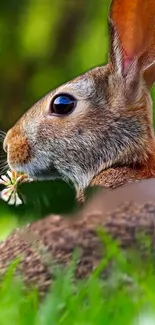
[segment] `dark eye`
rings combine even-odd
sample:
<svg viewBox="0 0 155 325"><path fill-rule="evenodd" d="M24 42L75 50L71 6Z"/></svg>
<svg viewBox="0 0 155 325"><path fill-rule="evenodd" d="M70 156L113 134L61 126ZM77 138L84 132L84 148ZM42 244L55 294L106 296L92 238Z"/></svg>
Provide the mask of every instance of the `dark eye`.
<svg viewBox="0 0 155 325"><path fill-rule="evenodd" d="M73 96L69 95L61 94L63 95L58 95L58 96L54 98L53 102L51 104L51 109L52 113L58 114L59 115L63 115L67 114L71 112L75 106L76 102L75 98Z"/></svg>

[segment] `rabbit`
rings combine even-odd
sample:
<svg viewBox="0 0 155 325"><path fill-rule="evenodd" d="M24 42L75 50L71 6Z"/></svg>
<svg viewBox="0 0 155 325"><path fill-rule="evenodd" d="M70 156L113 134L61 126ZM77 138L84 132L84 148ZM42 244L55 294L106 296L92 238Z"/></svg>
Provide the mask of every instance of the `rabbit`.
<svg viewBox="0 0 155 325"><path fill-rule="evenodd" d="M152 102L150 92L155 80L155 6L154 0L136 0L132 1L124 0L112 0L109 11L109 34L110 38L109 55L109 61L107 65L94 68L50 92L30 108L7 133L4 142L4 149L7 153L7 161L10 168L19 172L24 172L34 179L41 180L48 179L53 180L59 178L74 185L77 193L77 198L81 196L86 187L91 186L107 187L112 188L138 180L155 177L155 144L152 114Z"/></svg>
<svg viewBox="0 0 155 325"><path fill-rule="evenodd" d="M105 253L104 247L98 235L97 229L104 229L113 238L117 239L118 244L123 248L135 248L144 253L144 247L138 239L138 234L145 234L149 235L152 243L154 242L155 234L155 179L147 179L117 188L112 191L108 189L101 189L101 192L95 195L80 211L73 215L64 217L57 215L51 215L41 220L32 223L22 228L14 230L10 236L0 244L0 274L2 275L13 260L20 257L19 269L27 285L34 284L38 287L40 293L45 293L49 287L52 280L53 271L55 265L65 266L71 263L74 250L79 248L79 255L75 274L77 278L82 278L86 277L97 267Z"/></svg>

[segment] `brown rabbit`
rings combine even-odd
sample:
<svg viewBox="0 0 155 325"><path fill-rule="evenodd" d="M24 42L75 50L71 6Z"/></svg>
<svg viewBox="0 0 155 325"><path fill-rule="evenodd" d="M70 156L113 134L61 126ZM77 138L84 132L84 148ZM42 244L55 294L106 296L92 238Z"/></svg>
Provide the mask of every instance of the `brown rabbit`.
<svg viewBox="0 0 155 325"><path fill-rule="evenodd" d="M150 178L155 176L155 144L152 117L152 103L150 95L150 90L155 80L155 0L114 0L111 5L109 22L110 40L110 47L109 62L106 66L98 67L89 71L49 93L31 108L16 124L7 134L4 143L4 147L8 155L8 165L13 169L24 172L34 179L52 179L61 178L74 184L78 194L89 185L97 185L113 187L144 178Z"/></svg>

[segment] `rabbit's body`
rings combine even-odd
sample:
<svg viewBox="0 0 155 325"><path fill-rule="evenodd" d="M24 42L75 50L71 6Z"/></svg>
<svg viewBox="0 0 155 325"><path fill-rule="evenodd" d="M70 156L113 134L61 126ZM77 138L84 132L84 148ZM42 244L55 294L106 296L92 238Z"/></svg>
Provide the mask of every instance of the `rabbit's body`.
<svg viewBox="0 0 155 325"><path fill-rule="evenodd" d="M74 184L78 194L89 185L97 185L113 187L132 181L155 176L155 145L152 121L152 103L149 91L155 79L155 51L154 47L155 39L154 31L155 15L155 7L152 0L139 4L139 0L134 1L134 6L123 0L123 4L118 0L114 0L111 7L109 24L111 40L110 53L110 61L106 66L93 69L69 82L48 94L31 108L8 133L3 146L8 152L8 163L11 168L19 171L23 171L35 179L50 179L61 178ZM150 16L146 14L146 5L149 9L152 20L150 23ZM141 4L139 17L137 10ZM137 21L134 20L137 14Z"/></svg>
<svg viewBox="0 0 155 325"><path fill-rule="evenodd" d="M97 231L102 229L108 233L113 238L117 239L118 243L124 248L131 247L141 249L144 255L144 246L138 237L146 234L150 236L150 247L154 247L155 231L155 203L150 203L155 201L155 180L144 180L137 183L118 188L112 191L104 189L89 202L77 215L70 218L53 215L33 223L24 228L15 230L6 240L0 243L0 274L2 275L13 260L17 258L19 259L18 269L28 284L35 284L39 288L40 292L45 292L49 286L53 278L53 274L56 266L66 267L72 260L73 254L76 248L79 254L76 266L76 277L83 278L87 276L97 267L107 250L104 246L99 237ZM112 268L112 264L110 264L110 271Z"/></svg>

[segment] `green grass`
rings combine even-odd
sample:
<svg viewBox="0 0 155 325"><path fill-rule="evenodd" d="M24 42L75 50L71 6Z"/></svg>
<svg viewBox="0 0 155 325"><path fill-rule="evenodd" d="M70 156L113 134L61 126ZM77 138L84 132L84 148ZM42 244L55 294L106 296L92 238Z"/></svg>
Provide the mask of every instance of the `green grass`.
<svg viewBox="0 0 155 325"><path fill-rule="evenodd" d="M87 280L74 280L74 270L76 258L74 258L70 266L64 270L57 268L55 272L54 280L51 288L47 294L42 298L39 297L37 289L33 288L29 289L25 288L21 278L13 275L17 263L15 262L9 269L0 283L0 324L3 325L60 325L119 325L135 325L151 325L155 323L155 295L154 286L155 280L154 263L154 259L150 251L150 245L147 244L143 250L143 257L135 250L126 253L117 248L116 242L107 241L106 257L101 262L98 268L91 275ZM101 270L108 268L108 276L101 277ZM150 322L153 318L153 323Z"/></svg>

